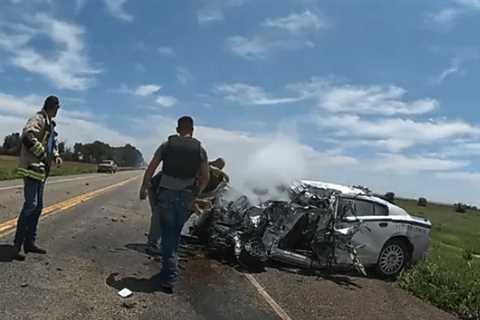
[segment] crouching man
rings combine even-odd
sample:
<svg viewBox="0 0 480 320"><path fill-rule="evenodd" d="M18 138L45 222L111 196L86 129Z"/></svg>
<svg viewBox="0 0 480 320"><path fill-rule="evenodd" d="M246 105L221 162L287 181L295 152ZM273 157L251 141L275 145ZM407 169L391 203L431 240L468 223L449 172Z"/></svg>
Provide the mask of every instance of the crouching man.
<svg viewBox="0 0 480 320"><path fill-rule="evenodd" d="M153 209L158 216L161 230L161 240L162 268L158 278L160 282L157 284L167 292L173 292L173 285L178 276L177 251L183 226L190 216L193 201L197 195L203 191L209 182L209 170L207 154L199 141L193 137L193 118L185 116L178 119L177 130L178 135L173 135L157 149L153 158L146 170L140 192L141 201L146 198L153 174L162 161L162 175L155 192L149 194L155 196Z"/></svg>
<svg viewBox="0 0 480 320"><path fill-rule="evenodd" d="M62 160L59 156L56 146L55 137L55 123L52 119L56 117L59 107L59 99L54 96L48 96L45 101L42 110L28 120L26 125L23 130L21 139L22 143L17 174L24 178L24 205L18 218L14 244L14 257L21 260L25 259L20 253L23 244L24 253L31 253L45 254L47 251L39 247L35 244L38 221L43 207L43 197L44 185L49 173L51 161L54 160L58 166L62 164Z"/></svg>

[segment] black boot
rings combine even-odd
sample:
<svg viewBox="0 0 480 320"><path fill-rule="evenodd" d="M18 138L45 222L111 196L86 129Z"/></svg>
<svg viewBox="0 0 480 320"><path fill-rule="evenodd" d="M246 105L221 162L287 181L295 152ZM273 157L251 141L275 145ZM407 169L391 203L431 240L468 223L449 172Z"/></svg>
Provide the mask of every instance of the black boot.
<svg viewBox="0 0 480 320"><path fill-rule="evenodd" d="M26 254L30 252L33 253L42 254L46 254L47 252L47 251L41 248L36 246L34 242L27 242L25 243L24 244L24 251Z"/></svg>
<svg viewBox="0 0 480 320"><path fill-rule="evenodd" d="M12 257L13 259L22 261L25 260L25 255L24 257L21 253L20 254L22 245L20 244L15 243L12 248Z"/></svg>

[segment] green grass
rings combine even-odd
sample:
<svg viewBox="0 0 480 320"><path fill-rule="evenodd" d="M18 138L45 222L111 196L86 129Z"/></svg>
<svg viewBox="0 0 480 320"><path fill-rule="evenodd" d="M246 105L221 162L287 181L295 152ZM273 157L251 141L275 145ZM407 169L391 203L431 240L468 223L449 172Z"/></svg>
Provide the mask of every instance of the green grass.
<svg viewBox="0 0 480 320"><path fill-rule="evenodd" d="M464 319L480 319L480 259L472 256L473 253L480 254L480 212L472 211L465 213L457 213L451 205L430 204L426 207L418 207L415 200L400 199L395 202L411 214L428 218L432 222L431 243L427 259L415 267L403 273L399 280L400 286L417 296L447 311L455 313Z"/></svg>
<svg viewBox="0 0 480 320"><path fill-rule="evenodd" d="M407 210L411 214L428 218L433 224L431 236L434 242L439 242L466 250L470 250L477 254L480 254L480 211L467 211L467 213L457 213L451 205L430 204L426 207L418 207L415 200L397 199L396 204Z"/></svg>
<svg viewBox="0 0 480 320"><path fill-rule="evenodd" d="M58 176L71 175L96 172L96 165L92 164L75 162L64 162L61 168L57 168L53 167L50 176ZM5 156L0 156L0 180L6 180L15 179L19 177L15 174L15 170L17 167L17 157Z"/></svg>

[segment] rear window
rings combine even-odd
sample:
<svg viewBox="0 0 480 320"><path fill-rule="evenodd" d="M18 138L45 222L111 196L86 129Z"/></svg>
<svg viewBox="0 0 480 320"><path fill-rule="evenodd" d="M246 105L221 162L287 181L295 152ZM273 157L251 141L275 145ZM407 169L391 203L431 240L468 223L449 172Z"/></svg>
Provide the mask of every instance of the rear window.
<svg viewBox="0 0 480 320"><path fill-rule="evenodd" d="M340 200L340 210L345 207L348 208L353 206L356 216L388 216L388 207L370 201L355 199L344 199L346 198ZM345 215L346 217L350 216L354 216L354 213L350 210L347 209Z"/></svg>
<svg viewBox="0 0 480 320"><path fill-rule="evenodd" d="M387 216L388 214L388 208L386 206L378 204L374 204L374 212L376 216Z"/></svg>

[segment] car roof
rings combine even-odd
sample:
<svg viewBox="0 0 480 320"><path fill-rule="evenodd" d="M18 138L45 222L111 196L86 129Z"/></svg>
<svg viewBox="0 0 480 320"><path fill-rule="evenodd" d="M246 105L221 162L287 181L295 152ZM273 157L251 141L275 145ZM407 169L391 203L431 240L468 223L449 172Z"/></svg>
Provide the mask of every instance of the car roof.
<svg viewBox="0 0 480 320"><path fill-rule="evenodd" d="M394 215L409 216L409 214L402 208L376 196L370 195L363 190L359 188L325 182L308 180L300 180L294 183L304 185L311 186L315 188L335 190L348 197L352 197L377 203L381 205L387 206L389 211L389 215Z"/></svg>

